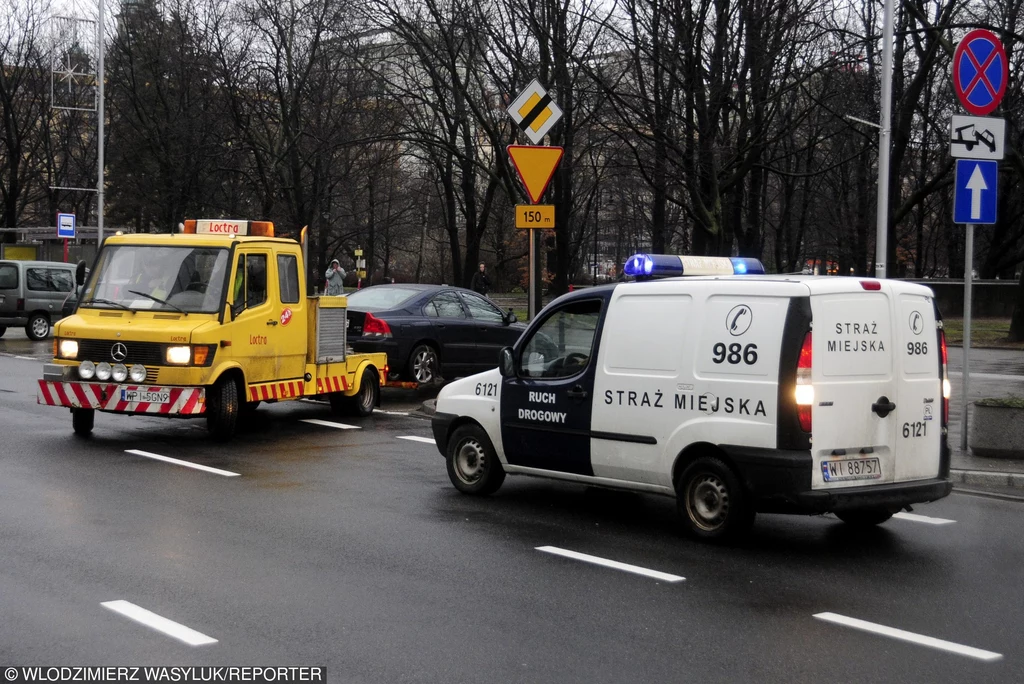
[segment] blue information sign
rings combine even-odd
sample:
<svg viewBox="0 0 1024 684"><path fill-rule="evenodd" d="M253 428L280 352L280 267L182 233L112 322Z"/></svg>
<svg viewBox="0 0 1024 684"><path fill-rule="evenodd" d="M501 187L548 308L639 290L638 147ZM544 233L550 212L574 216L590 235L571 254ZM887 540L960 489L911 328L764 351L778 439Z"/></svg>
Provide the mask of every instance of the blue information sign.
<svg viewBox="0 0 1024 684"><path fill-rule="evenodd" d="M58 238L63 238L72 239L76 237L76 219L75 214L58 213L57 218L58 227L57 234Z"/></svg>
<svg viewBox="0 0 1024 684"><path fill-rule="evenodd" d="M956 159L954 207L954 222L960 224L994 224L996 220L996 213L998 193L998 162L986 160Z"/></svg>

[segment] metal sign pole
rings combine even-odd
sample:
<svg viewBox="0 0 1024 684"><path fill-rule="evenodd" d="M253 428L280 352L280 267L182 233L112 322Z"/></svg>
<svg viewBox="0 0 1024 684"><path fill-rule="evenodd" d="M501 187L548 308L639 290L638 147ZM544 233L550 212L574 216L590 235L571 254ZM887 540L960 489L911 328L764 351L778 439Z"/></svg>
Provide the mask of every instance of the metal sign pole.
<svg viewBox="0 0 1024 684"><path fill-rule="evenodd" d="M963 344L962 391L962 419L961 450L966 451L968 447L968 424L969 388L969 362L971 343L971 312L973 269L973 244L974 224L966 224L966 231L964 290Z"/></svg>
<svg viewBox="0 0 1024 684"><path fill-rule="evenodd" d="M529 232L529 285L528 289L529 293L528 310L528 319L531 320L536 316L537 270L536 241L536 230L530 229Z"/></svg>

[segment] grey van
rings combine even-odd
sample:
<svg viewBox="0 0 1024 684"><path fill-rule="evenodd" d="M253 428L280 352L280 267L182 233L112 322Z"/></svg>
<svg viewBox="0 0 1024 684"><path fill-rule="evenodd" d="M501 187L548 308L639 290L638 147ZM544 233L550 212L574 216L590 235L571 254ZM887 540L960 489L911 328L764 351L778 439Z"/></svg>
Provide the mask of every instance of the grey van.
<svg viewBox="0 0 1024 684"><path fill-rule="evenodd" d="M33 340L42 340L49 334L52 324L62 317L62 305L68 294L75 289L75 265L59 262L0 260L0 337L12 326L24 326L27 336Z"/></svg>

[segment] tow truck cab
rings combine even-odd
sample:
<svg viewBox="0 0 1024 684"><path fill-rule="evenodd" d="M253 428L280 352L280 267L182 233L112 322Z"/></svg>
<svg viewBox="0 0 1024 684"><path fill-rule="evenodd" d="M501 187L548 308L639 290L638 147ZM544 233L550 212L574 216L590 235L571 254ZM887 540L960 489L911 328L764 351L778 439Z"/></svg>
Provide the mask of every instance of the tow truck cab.
<svg viewBox="0 0 1024 684"><path fill-rule="evenodd" d="M107 238L84 287L75 313L54 327L54 358L39 384L39 403L70 407L76 432L91 432L95 410L131 414L153 414L183 417L206 415L211 433L220 438L230 438L238 425L238 414L259 404L316 395L328 395L335 410L365 414L373 410L386 377L386 355L346 353L346 297L307 297L303 249L297 240L276 237L270 222L203 220L186 222L179 234L117 235Z"/></svg>
<svg viewBox="0 0 1024 684"><path fill-rule="evenodd" d="M627 261L626 272L643 280L566 294L546 307L514 346L502 351L500 368L451 383L440 392L432 430L454 486L467 494L493 493L508 472L674 496L689 533L702 538L722 538L742 533L752 525L756 512L834 513L851 524L876 525L910 504L938 499L950 493L947 435L949 385L945 372L946 346L932 292L924 286L896 281L835 277L770 276L756 260L639 255Z"/></svg>

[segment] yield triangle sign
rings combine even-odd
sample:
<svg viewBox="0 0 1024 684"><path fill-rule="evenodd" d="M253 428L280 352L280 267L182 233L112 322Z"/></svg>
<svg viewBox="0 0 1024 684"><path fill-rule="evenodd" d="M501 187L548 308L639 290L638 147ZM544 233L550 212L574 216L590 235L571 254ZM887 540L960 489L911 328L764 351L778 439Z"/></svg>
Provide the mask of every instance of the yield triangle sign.
<svg viewBox="0 0 1024 684"><path fill-rule="evenodd" d="M554 146L531 146L509 145L507 151L520 178L533 204L537 204L546 190L563 155L563 148Z"/></svg>

